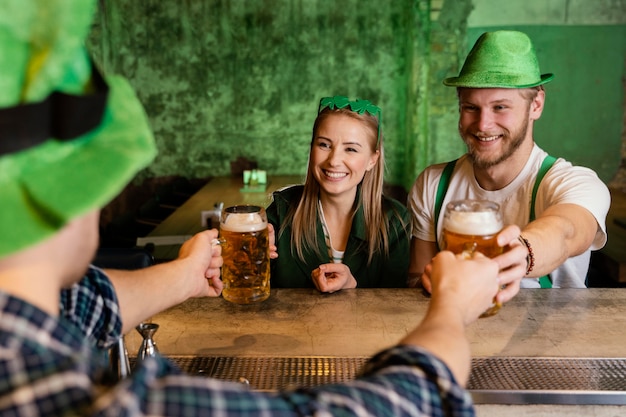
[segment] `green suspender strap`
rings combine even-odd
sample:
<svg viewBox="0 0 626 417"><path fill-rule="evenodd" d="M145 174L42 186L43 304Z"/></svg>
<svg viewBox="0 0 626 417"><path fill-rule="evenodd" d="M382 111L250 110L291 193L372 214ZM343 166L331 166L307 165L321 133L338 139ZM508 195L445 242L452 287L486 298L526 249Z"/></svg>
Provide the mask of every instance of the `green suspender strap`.
<svg viewBox="0 0 626 417"><path fill-rule="evenodd" d="M448 162L444 169L440 178L437 190L436 198L435 203L434 218L435 226L435 242L439 251L440 249L438 239L438 221L442 206L443 202L445 196L451 179L451 175L454 169L457 159L452 161Z"/></svg>
<svg viewBox="0 0 626 417"><path fill-rule="evenodd" d="M531 200L530 215L529 222L535 221L535 203L537 191L541 182L543 178L554 163L558 159L552 156L548 155L544 159L540 168L533 188ZM552 282L549 276L550 275L539 277L539 281L541 288L552 288Z"/></svg>

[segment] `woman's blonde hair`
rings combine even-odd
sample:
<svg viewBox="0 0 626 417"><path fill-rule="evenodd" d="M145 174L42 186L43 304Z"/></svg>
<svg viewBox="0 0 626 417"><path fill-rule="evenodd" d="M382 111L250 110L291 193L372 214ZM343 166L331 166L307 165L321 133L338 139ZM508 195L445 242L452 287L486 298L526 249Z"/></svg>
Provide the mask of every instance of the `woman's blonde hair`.
<svg viewBox="0 0 626 417"><path fill-rule="evenodd" d="M347 107L331 109L327 107L320 111L315 121L313 128L310 152L313 146L318 129L322 122L328 118L338 115L344 115L362 122L370 133L367 138L372 152L379 151L379 157L377 162L371 170L365 172L354 206L353 216L361 206L364 213L367 237L368 255L368 265L376 252L382 250L387 257L389 253L389 224L387 216L382 207L383 196L383 180L385 168L383 138L378 118L366 112L360 114L351 110ZM303 261L305 249L312 250L321 257L327 255L320 252L316 231L317 223L311 219L318 219L318 204L320 187L312 172L310 153L303 193L299 202L295 209L291 209L281 227L281 233L287 223L292 225L291 246L299 258Z"/></svg>

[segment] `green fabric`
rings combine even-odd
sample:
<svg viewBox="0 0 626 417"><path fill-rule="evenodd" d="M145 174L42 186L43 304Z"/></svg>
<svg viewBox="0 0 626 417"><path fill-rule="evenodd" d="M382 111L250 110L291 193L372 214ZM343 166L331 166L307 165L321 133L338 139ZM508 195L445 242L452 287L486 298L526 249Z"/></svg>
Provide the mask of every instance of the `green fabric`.
<svg viewBox="0 0 626 417"><path fill-rule="evenodd" d="M531 200L530 215L529 222L534 221L536 217L535 214L535 204L537 191L542 180L548 171L556 161L558 159L548 154L544 159L540 168L533 188ZM541 288L552 288L552 281L548 274L539 278L539 281Z"/></svg>
<svg viewBox="0 0 626 417"><path fill-rule="evenodd" d="M532 193L531 202L529 221L531 222L536 219L535 211L535 207L536 195L540 184L542 180L548 171L557 160L555 157L548 155L544 159L540 168L538 172Z"/></svg>
<svg viewBox="0 0 626 417"><path fill-rule="evenodd" d="M505 30L487 32L481 35L468 55L458 77L447 78L442 82L448 86L476 88L527 88L541 85L550 81L554 78L554 74L541 74L537 57L530 38L522 32Z"/></svg>
<svg viewBox="0 0 626 417"><path fill-rule="evenodd" d="M138 171L150 163L156 154L156 150L145 112L130 86L124 79L114 76L105 77L109 90L107 105L100 126L75 139L61 142L51 138L37 146L0 157L0 228L2 235L0 242L0 258L50 237L72 219L103 206L120 192ZM95 0L6 0L0 18L0 108L41 101L54 91L83 95L89 88L91 65L84 43L95 8ZM9 141L16 139L4 134L0 140Z"/></svg>
<svg viewBox="0 0 626 417"><path fill-rule="evenodd" d="M454 160L447 163L443 171L439 181L436 196L434 216L435 234L435 242L439 251L440 249L437 235L439 214L441 211L442 205L450 182L452 173L456 164L457 160Z"/></svg>
<svg viewBox="0 0 626 417"><path fill-rule="evenodd" d="M363 211L359 209L354 218L343 261L350 269L360 288L388 287L405 287L408 275L410 234L410 215L406 207L397 201L384 197L384 210L390 218L390 243L389 258L385 258L382 254L375 255L371 263L367 265L367 249L365 245L366 234ZM285 225L285 231L279 236L279 231L291 205L298 205L304 187L300 185L273 193L273 201L266 210L269 222L275 226L277 240L276 244L279 257L272 260L271 286L278 288L315 288L309 274L321 264L329 263L328 253L320 220L316 218L318 239L320 246L319 250L321 257L312 251L306 252L304 263L291 249L291 225ZM404 229L401 224L400 217L405 225ZM393 213L398 213L399 218Z"/></svg>

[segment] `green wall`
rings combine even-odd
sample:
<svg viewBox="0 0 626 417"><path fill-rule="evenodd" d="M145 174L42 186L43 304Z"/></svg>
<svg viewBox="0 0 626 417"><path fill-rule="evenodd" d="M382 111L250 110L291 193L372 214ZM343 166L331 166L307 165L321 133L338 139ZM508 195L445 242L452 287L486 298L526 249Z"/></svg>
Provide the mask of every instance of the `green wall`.
<svg viewBox="0 0 626 417"><path fill-rule="evenodd" d="M369 99L382 107L389 183L408 186L426 165L460 156L464 149L456 131L457 115L455 91L440 84L443 78L457 73L465 53L482 30L495 24L511 28L511 22L489 19L489 25L475 18L481 1L379 0L182 0L102 0L88 45L103 71L123 74L129 79L147 110L160 152L156 160L137 179L173 175L196 177L230 175L230 162L242 156L255 161L271 174L302 174L305 170L312 125L320 96L340 94ZM621 85L624 57L624 26L572 27L519 25L537 40L542 67L558 74L549 88L548 108L537 129L538 141L551 152L598 169L605 179L611 176L619 157L619 144L614 133L621 128ZM529 1L510 0L507 4L525 4ZM468 16L475 24L468 29Z"/></svg>
<svg viewBox="0 0 626 417"><path fill-rule="evenodd" d="M243 157L254 160L271 174L296 174L305 172L312 125L320 97L339 94L369 99L382 107L389 181L401 184L412 177L418 147L416 139L426 142L425 127L416 129L412 103L417 95L425 96L421 86L427 73L421 71L428 46L429 1L411 1L388 2L356 0L333 1L270 0L266 1L208 0L169 1L157 0L102 0L89 44L96 60L106 71L120 73L129 78L144 104L151 121L160 152L156 160L143 176L180 174L193 177L230 175L230 161Z"/></svg>

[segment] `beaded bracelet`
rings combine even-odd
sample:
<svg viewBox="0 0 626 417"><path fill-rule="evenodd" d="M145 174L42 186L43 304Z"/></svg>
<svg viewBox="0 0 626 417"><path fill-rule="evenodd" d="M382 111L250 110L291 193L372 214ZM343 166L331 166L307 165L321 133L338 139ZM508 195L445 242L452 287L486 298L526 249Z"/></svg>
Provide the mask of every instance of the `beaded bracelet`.
<svg viewBox="0 0 626 417"><path fill-rule="evenodd" d="M528 251L528 254L526 259L527 263L527 269L525 274L526 276L533 270L535 263L534 254L531 246L529 241L522 236L520 234L519 239L526 247Z"/></svg>

